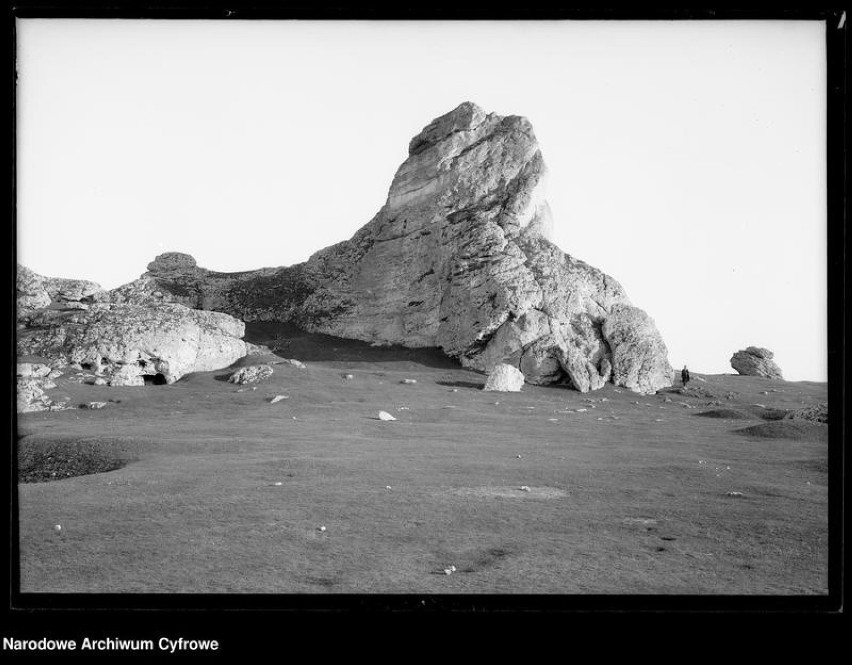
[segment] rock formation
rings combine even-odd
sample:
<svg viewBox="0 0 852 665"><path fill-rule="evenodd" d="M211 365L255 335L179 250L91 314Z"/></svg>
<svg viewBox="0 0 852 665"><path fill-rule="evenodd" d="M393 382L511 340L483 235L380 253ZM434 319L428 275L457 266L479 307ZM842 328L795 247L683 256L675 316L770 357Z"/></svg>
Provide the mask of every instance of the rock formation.
<svg viewBox="0 0 852 665"><path fill-rule="evenodd" d="M595 389L610 381L639 392L653 392L672 383L665 344L646 313L632 306L619 282L583 262L564 253L549 240L552 221L544 195L546 168L529 120L521 117L489 114L470 102L431 122L410 142L408 158L397 171L383 209L350 239L322 250L300 265L236 273L220 273L198 267L190 255L169 252L156 258L139 280L94 298L102 302L139 304L173 302L196 308L224 312L243 320L288 321L306 330L377 343L440 348L469 368L485 372L503 361L519 368L531 383L568 382L581 392Z"/></svg>
<svg viewBox="0 0 852 665"><path fill-rule="evenodd" d="M242 338L245 324L223 313L198 311L174 304L151 306L94 303L85 310L42 309L28 315L18 332L17 347L19 356L33 355L48 359L58 366L69 365L90 370L106 379L112 386L144 385L148 383L171 383L190 372L216 370L227 366L246 355L246 345Z"/></svg>
<svg viewBox="0 0 852 665"><path fill-rule="evenodd" d="M783 379L781 370L773 360L774 354L770 350L759 347L750 346L743 350L737 351L732 357L730 361L732 367L741 375L758 376L775 379Z"/></svg>
<svg viewBox="0 0 852 665"><path fill-rule="evenodd" d="M34 362L18 362L17 367L17 404L16 411L20 413L51 410L58 410L66 407L66 403L54 401L44 392L57 386L52 380L62 373L44 363Z"/></svg>
<svg viewBox="0 0 852 665"><path fill-rule="evenodd" d="M227 379L229 383L234 383L242 385L250 383L256 383L265 379L272 375L274 370L270 365L250 365L235 370Z"/></svg>
<svg viewBox="0 0 852 665"><path fill-rule="evenodd" d="M18 315L19 319L36 310L52 306L58 309L85 309L94 295L102 290L101 286L91 281L82 280L44 277L19 264L17 268L16 289Z"/></svg>

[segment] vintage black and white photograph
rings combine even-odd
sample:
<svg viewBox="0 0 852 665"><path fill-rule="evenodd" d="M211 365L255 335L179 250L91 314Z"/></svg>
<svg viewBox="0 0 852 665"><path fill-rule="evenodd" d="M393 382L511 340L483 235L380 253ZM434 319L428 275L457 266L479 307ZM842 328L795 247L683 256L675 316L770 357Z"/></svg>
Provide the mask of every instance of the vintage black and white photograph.
<svg viewBox="0 0 852 665"><path fill-rule="evenodd" d="M18 18L16 25L16 528L20 594L124 594L210 594L309 597L349 595L481 596L826 597L829 593L829 363L826 20L597 20L463 21L239 20Z"/></svg>

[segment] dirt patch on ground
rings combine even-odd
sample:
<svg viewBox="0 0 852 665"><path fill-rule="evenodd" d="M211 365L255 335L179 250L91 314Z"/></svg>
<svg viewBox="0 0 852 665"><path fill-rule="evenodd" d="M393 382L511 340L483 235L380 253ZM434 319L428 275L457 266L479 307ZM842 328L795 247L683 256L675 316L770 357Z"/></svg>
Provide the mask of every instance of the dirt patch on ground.
<svg viewBox="0 0 852 665"><path fill-rule="evenodd" d="M482 487L460 488L453 491L455 495L477 498L504 498L533 499L552 499L567 496L567 492L554 487L498 486L486 486Z"/></svg>
<svg viewBox="0 0 852 665"><path fill-rule="evenodd" d="M132 441L113 438L93 438L77 439L28 436L21 439L18 444L18 480L23 483L46 482L111 471L121 468L138 459L136 452L136 446Z"/></svg>
<svg viewBox="0 0 852 665"><path fill-rule="evenodd" d="M819 441L828 441L828 426L800 420L785 419L760 424L734 431L742 435L760 438Z"/></svg>

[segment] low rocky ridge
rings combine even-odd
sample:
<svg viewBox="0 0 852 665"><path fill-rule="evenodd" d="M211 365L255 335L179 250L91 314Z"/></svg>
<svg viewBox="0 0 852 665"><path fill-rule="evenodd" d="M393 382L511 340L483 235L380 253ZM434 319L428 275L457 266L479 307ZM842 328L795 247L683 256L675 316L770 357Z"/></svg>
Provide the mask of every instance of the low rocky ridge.
<svg viewBox="0 0 852 665"><path fill-rule="evenodd" d="M399 167L382 210L350 239L317 252L305 264L237 273L221 273L199 267L190 255L172 252L157 256L140 279L112 291L93 294L95 302L141 306L175 303L193 308L223 312L246 321L287 321L307 331L382 344L397 344L412 348L438 347L470 369L487 372L502 362L519 369L531 384L564 382L583 392L600 388L608 381L645 394L673 384L665 345L650 316L631 304L619 283L599 270L563 252L549 240L552 221L543 192L547 171L530 123L524 117L491 115L469 102L432 121L410 142L408 159Z"/></svg>
<svg viewBox="0 0 852 665"><path fill-rule="evenodd" d="M750 346L745 349L738 351L733 355L730 361L731 365L740 375L759 376L775 379L783 379L781 368L773 361L774 354L770 350L759 347Z"/></svg>
<svg viewBox="0 0 852 665"><path fill-rule="evenodd" d="M18 318L17 351L19 356L37 356L43 358L54 369L60 371L66 368L89 370L100 378L100 382L115 386L131 386L149 383L172 383L189 372L210 371L225 367L246 355L249 350L242 338L245 328L243 322L223 313L196 310L177 304L142 305L93 302L84 309L46 308L26 312ZM29 403L37 404L39 396L30 388ZM29 385L34 381L23 375Z"/></svg>

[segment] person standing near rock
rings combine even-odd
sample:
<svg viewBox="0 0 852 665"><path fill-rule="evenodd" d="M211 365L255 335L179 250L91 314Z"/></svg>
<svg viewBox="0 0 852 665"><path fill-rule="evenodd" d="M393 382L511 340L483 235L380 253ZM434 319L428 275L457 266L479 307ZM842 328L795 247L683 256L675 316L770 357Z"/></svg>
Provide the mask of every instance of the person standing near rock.
<svg viewBox="0 0 852 665"><path fill-rule="evenodd" d="M682 370L681 372L682 382L685 388L690 379L690 374L688 369L686 365L685 365Z"/></svg>

